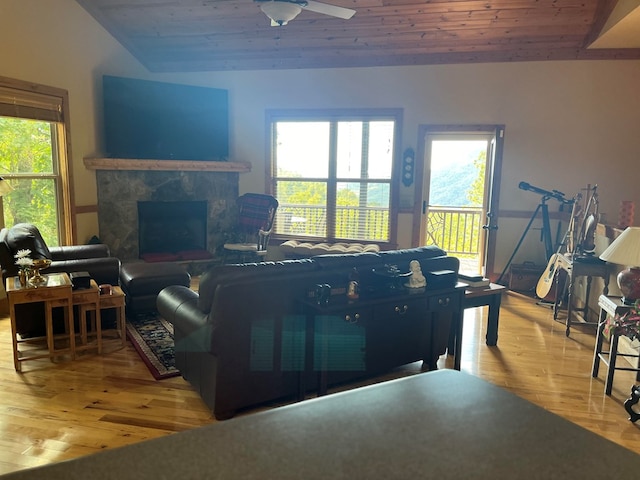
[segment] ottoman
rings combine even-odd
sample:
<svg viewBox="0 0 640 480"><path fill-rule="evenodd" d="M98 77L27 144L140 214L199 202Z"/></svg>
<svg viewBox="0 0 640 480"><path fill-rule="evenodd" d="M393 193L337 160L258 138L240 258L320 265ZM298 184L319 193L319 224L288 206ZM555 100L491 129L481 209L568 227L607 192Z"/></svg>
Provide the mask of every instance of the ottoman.
<svg viewBox="0 0 640 480"><path fill-rule="evenodd" d="M190 275L183 266L175 263L167 262L150 263L142 262L122 264L120 271L120 285L126 296L126 309L127 315L136 315L156 311L156 300L159 292L167 286L174 285L190 286Z"/></svg>

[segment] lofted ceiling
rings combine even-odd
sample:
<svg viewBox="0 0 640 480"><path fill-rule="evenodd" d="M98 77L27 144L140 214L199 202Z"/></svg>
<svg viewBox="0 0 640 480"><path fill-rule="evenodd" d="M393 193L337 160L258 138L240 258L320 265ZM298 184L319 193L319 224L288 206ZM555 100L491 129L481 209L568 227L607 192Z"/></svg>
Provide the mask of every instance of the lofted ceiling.
<svg viewBox="0 0 640 480"><path fill-rule="evenodd" d="M357 14L346 20L304 10L286 26L272 27L269 20L254 0L77 0L89 13L145 66L152 72L182 72L228 70L350 67L582 59L640 59L640 2L636 0L326 0L326 3L354 9Z"/></svg>

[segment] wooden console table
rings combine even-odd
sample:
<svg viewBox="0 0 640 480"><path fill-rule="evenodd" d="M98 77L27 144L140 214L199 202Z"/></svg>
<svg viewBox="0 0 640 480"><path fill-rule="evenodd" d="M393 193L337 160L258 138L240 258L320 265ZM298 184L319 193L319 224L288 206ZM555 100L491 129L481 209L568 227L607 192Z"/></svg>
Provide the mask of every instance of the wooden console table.
<svg viewBox="0 0 640 480"><path fill-rule="evenodd" d="M319 395L325 394L332 376L339 378L342 372L379 372L417 361L422 360L425 369L437 369L438 346L446 347L450 331L462 315L462 304L465 284L460 284L455 288L438 290L418 289L403 289L378 295L361 296L359 300L349 301L343 296L334 296L329 302L318 304L313 298L301 302L307 317L307 345L312 346L306 350L305 369L307 373L319 375ZM460 351L456 349L455 368L460 369ZM443 316L451 315L451 322L445 321Z"/></svg>

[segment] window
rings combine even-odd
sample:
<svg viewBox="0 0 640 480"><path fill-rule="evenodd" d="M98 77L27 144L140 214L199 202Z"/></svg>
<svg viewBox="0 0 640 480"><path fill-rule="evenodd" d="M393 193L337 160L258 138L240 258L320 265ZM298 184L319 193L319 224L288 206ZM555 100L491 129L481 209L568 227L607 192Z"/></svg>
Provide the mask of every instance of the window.
<svg viewBox="0 0 640 480"><path fill-rule="evenodd" d="M1 213L4 217L4 224L9 225L24 222L32 223L38 227L48 246L54 246L68 243L72 240L71 228L69 174L67 158L68 147L66 139L67 121L67 93L62 90L0 78L0 174L14 189L0 198Z"/></svg>
<svg viewBox="0 0 640 480"><path fill-rule="evenodd" d="M394 180L396 141L401 112L394 110L361 114L312 113L307 115L301 114L273 113L268 120L271 131L271 188L279 203L275 226L275 234L284 237L307 237L311 240L341 241L363 241L385 243L395 241L393 220L397 217L391 214L395 207L394 201L397 184Z"/></svg>

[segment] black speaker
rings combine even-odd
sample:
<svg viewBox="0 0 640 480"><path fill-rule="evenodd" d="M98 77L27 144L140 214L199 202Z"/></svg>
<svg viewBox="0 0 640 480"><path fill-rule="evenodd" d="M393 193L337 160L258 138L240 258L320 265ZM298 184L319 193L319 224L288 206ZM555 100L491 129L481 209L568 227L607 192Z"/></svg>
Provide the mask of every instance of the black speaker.
<svg viewBox="0 0 640 480"><path fill-rule="evenodd" d="M72 285L72 290L81 289L85 289L90 288L90 282L91 278L89 273L85 271L79 272L71 272L69 275Z"/></svg>

